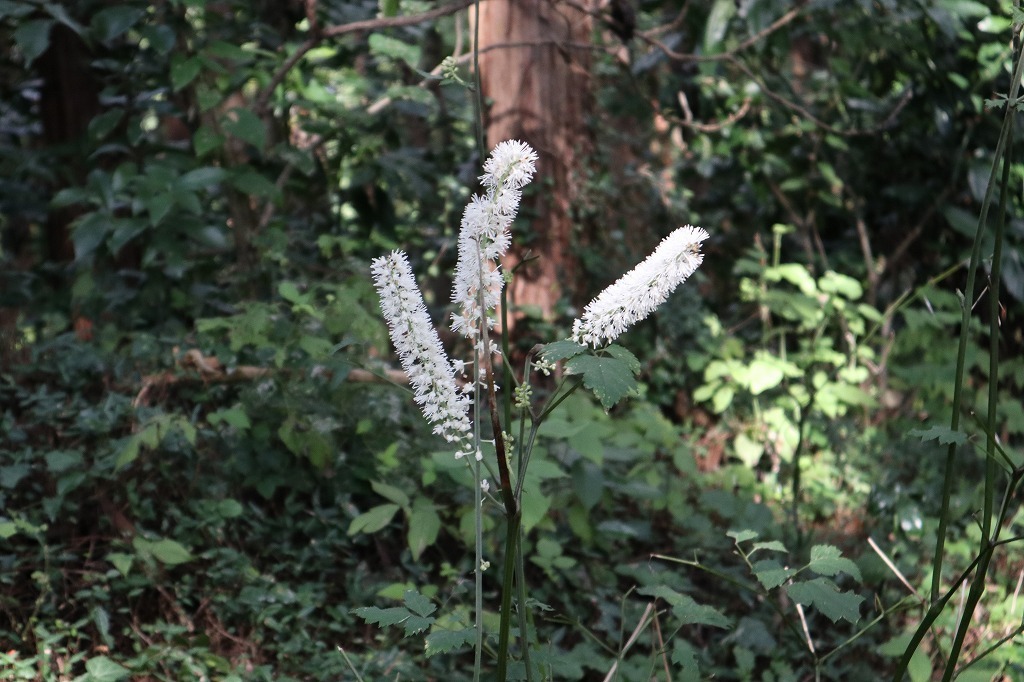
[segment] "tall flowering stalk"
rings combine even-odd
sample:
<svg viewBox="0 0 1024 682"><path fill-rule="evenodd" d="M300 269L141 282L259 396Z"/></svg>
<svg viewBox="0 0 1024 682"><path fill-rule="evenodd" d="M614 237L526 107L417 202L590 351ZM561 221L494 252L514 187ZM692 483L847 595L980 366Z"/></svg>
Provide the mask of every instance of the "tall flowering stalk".
<svg viewBox="0 0 1024 682"><path fill-rule="evenodd" d="M587 305L582 316L574 321L572 337L578 344L597 347L613 341L630 327L648 316L667 300L670 294L696 270L704 260L699 245L710 236L703 228L687 225L676 230L666 237L649 257L605 290Z"/></svg>
<svg viewBox="0 0 1024 682"><path fill-rule="evenodd" d="M452 330L468 338L479 338L482 333L482 321L487 319L486 329L493 327L494 321L487 316L498 305L504 281L500 269L500 260L506 253L511 241L510 227L517 213L521 198L521 188L530 182L535 172L536 153L528 144L510 139L497 145L484 165L484 174L479 178L486 189L484 196L474 195L464 211L458 242L458 257L451 301L459 308L452 315Z"/></svg>
<svg viewBox="0 0 1024 682"><path fill-rule="evenodd" d="M529 653L524 564L521 541L521 497L529 458L542 420L583 383L600 393L584 372L584 381L558 387L538 412L530 410L528 380L533 356L528 357L522 384L514 391L520 418L518 439L507 443L496 404L492 346L489 338L505 281L499 264L510 244L510 228L520 205L522 187L535 175L537 155L527 144L517 141L499 143L485 163L481 180L486 192L472 197L462 216L452 300L456 308L451 317L452 330L471 340L474 357L473 379L461 390L455 382L467 363L449 360L432 325L405 253L398 251L372 261L372 273L393 343L424 415L436 433L459 446L457 457L474 452L469 462L475 481L475 582L476 642L474 680L481 679L483 642L483 598L482 575L488 564L483 559L483 494L489 487L481 476L481 466L491 467L483 458L480 447L484 404L489 408L502 511L507 519L497 654L496 679L504 680L508 674L513 582L519 587L519 635L524 641L522 652L528 681L532 676ZM597 347L610 343L631 326L651 314L702 262L701 243L709 237L704 229L687 225L668 235L650 256L593 300L574 324L572 337L579 345ZM591 367L624 362L612 355L595 357ZM513 477L506 448L514 449L518 470ZM506 381L513 382L515 377L506 369ZM523 435L526 422L531 423L528 437Z"/></svg>
<svg viewBox="0 0 1024 682"><path fill-rule="evenodd" d="M371 271L380 297L382 311L389 328L391 338L414 392L414 398L428 422L434 424L434 431L450 442L470 446L468 439L470 424L468 413L470 398L459 390L455 378L455 368L445 353L414 279L406 254L395 250L390 255L372 260Z"/></svg>

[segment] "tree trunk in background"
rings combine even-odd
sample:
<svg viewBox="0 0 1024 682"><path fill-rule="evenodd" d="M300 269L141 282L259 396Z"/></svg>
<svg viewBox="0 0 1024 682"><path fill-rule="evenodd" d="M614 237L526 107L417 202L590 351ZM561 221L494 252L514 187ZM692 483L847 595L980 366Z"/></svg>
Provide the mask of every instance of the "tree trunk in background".
<svg viewBox="0 0 1024 682"><path fill-rule="evenodd" d="M480 69L483 97L492 103L485 116L489 148L506 139L520 139L530 144L540 155L532 197L523 203L524 215L532 215L532 240L516 239L505 265L511 270L528 250L540 258L519 270L509 290L510 304L519 308L532 307L549 319L564 290L572 290L579 264L571 249L572 225L569 213L575 192L573 173L591 145L583 119L590 106L590 57L585 45L589 45L592 25L590 16L576 8L553 0L488 0L480 4Z"/></svg>

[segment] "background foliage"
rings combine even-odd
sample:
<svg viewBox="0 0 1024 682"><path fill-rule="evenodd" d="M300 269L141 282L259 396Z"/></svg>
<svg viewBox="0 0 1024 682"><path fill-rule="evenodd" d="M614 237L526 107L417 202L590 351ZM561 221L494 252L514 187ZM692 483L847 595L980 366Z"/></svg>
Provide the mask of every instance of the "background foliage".
<svg viewBox="0 0 1024 682"><path fill-rule="evenodd" d="M0 669L5 679L352 679L469 679L463 628L470 622L472 506L467 471L429 437L404 388L379 380L391 365L367 260L399 244L414 254L436 319L444 313L459 216L477 175L471 99L464 86L429 73L468 40L465 14L402 26L322 33L357 21L412 16L435 7L427 2L50 2L0 1L0 224L3 236L0 275ZM944 589L976 556L985 431L969 416L987 409L990 382L997 383L999 444L1020 469L1024 255L1019 192L1009 193L1000 298L1000 376L990 377L986 302L970 327L963 432L948 431L965 267L999 132L998 94L1009 89L1011 8L966 0L793 3L647 0L636 4L637 35L626 46L599 20L594 40L592 156L577 172L577 252L587 275L567 313L646 253L661 235L684 222L704 225L713 236L697 281L623 341L641 360L641 394L613 411L576 396L543 428L524 508L538 667L551 679L693 679L874 679L893 668L922 614L931 575L946 442L958 444ZM1013 543L996 552L964 664L1004 637L1011 641L966 670L960 679L1015 679L1024 674L1020 553ZM958 613L944 610L909 667L915 681L941 670ZM1006 537L1022 533L1019 497L1007 514ZM1008 187L1019 187L1024 173L1015 156ZM563 319L554 321L548 341L566 336Z"/></svg>

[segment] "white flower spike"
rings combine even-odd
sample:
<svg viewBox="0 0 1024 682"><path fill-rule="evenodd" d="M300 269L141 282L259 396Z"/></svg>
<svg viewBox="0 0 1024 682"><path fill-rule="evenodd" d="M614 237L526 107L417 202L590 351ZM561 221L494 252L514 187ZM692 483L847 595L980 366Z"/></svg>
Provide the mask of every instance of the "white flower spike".
<svg viewBox="0 0 1024 682"><path fill-rule="evenodd" d="M666 237L649 257L606 289L585 308L582 316L574 321L572 337L577 343L596 347L612 342L634 324L644 319L668 299L669 295L701 265L703 257L699 246L710 236L703 228L687 225L676 230Z"/></svg>
<svg viewBox="0 0 1024 682"><path fill-rule="evenodd" d="M389 328L391 338L414 392L414 398L428 422L435 424L434 431L450 442L461 443L467 439L470 431L469 410L471 399L459 390L455 378L456 368L446 355L427 312L422 296L415 282L406 254L395 250L388 256L374 259L371 266L374 282L380 296L382 311Z"/></svg>
<svg viewBox="0 0 1024 682"><path fill-rule="evenodd" d="M487 189L485 196L473 195L463 214L458 242L458 254L452 298L459 310L452 314L452 330L468 338L477 338L480 333L482 320L498 305L503 284L499 263L509 247L511 238L509 229L517 213L521 197L521 188L531 180L536 169L537 154L528 144L510 139L497 145L484 165L484 174L479 178ZM488 329L494 324L493 319L487 319ZM479 299L482 291L483 311Z"/></svg>

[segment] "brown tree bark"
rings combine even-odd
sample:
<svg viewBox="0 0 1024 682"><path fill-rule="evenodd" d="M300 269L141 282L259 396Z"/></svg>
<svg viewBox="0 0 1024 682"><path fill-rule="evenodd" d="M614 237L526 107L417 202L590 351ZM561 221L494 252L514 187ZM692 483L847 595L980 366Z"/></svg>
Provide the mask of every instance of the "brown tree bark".
<svg viewBox="0 0 1024 682"><path fill-rule="evenodd" d="M509 289L510 303L517 308L534 307L548 320L563 293L570 293L579 266L571 247L573 230L570 212L575 192L573 173L591 145L584 118L591 104L589 44L592 26L591 16L580 9L588 0L570 5L556 0L488 0L480 3L479 30L482 95L492 104L486 114L487 141L489 148L507 139L520 139L530 144L539 153L538 170L532 197L524 202L522 213L532 217L532 240L516 239L505 265L508 270L516 266L528 251L540 257L519 270Z"/></svg>

